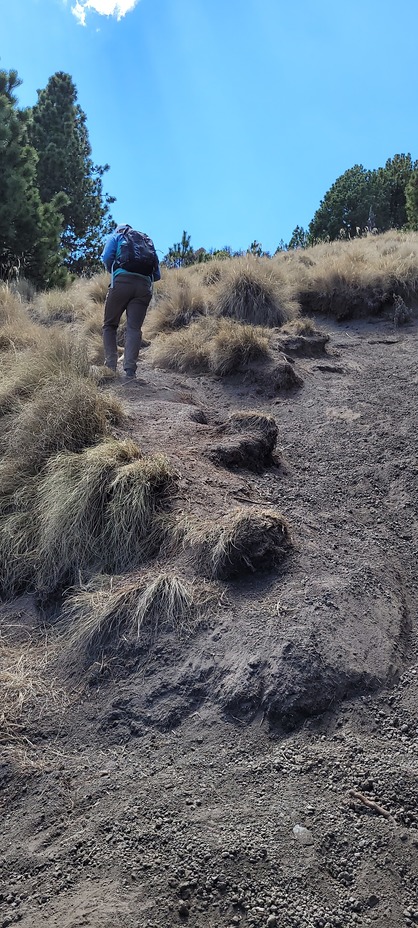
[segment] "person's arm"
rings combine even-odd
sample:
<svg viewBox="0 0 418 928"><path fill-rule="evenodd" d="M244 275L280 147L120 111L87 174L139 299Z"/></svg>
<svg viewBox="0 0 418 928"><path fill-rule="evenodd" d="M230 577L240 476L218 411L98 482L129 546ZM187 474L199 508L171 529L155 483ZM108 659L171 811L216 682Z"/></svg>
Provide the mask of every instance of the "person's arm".
<svg viewBox="0 0 418 928"><path fill-rule="evenodd" d="M115 259L116 254L117 242L117 236L113 234L109 236L102 253L101 259L106 268L106 270L110 273L112 269L112 265Z"/></svg>

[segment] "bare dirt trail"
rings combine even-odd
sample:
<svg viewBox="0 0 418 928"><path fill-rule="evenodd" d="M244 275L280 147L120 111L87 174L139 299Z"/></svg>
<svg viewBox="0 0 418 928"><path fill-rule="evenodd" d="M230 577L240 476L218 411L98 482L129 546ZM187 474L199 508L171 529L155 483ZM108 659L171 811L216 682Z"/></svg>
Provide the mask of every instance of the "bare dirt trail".
<svg viewBox="0 0 418 928"><path fill-rule="evenodd" d="M256 370L245 380L219 381L151 370L144 351L140 383L118 387L131 413L130 431L144 451L165 450L179 472L179 511L196 520L230 513L237 506L281 510L291 524L296 548L283 570L223 584L222 602L205 627L186 642L163 630L147 654L111 664L103 680L92 672L87 689L75 693L66 711L28 721L26 755L4 752L0 925L112 928L156 928L163 926L285 928L321 928L374 925L389 928L418 924L418 727L417 574L418 326L399 328L382 321L327 327L331 337L326 356L294 360L305 386L298 390L277 393ZM243 407L274 415L279 429L277 464L260 473L216 467L208 454L230 412ZM180 556L179 570L190 570Z"/></svg>

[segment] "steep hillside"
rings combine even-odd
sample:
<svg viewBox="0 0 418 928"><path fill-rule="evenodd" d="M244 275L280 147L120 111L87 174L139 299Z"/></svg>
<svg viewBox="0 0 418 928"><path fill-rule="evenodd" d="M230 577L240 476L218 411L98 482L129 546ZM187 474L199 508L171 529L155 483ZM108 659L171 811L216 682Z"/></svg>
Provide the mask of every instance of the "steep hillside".
<svg viewBox="0 0 418 928"><path fill-rule="evenodd" d="M99 319L104 289L76 291L53 318L45 300L28 308L3 297L6 337L0 389L1 471L0 528L1 583L2 795L1 923L28 926L157 928L161 925L272 928L319 928L380 925L390 928L418 923L417 726L415 712L418 682L417 625L417 324L404 289L405 318L400 319L393 293L383 315L337 322L329 316L303 318L290 290L261 291L240 284L241 324L206 293L222 279L205 282L204 308L192 288L206 267L165 282L147 322L154 340L141 354L137 382L108 379L100 366ZM10 344L12 327L27 337L16 355ZM257 318L247 318L259 298Z"/></svg>

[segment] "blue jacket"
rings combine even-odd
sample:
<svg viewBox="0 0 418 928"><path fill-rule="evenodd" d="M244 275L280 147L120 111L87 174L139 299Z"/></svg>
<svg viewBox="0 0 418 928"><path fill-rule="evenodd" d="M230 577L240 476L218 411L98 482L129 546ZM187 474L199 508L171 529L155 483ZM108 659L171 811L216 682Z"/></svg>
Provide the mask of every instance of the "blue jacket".
<svg viewBox="0 0 418 928"><path fill-rule="evenodd" d="M109 236L102 252L101 259L105 266L107 271L112 274L112 280L111 285L113 285L113 278L122 273L135 277L145 277L146 275L137 274L127 271L122 268L118 268L113 271L113 263L116 256L118 243L123 237L123 231L127 227L125 226L118 226L114 233ZM161 274L157 254L155 257L155 263L151 280L156 281L161 280Z"/></svg>

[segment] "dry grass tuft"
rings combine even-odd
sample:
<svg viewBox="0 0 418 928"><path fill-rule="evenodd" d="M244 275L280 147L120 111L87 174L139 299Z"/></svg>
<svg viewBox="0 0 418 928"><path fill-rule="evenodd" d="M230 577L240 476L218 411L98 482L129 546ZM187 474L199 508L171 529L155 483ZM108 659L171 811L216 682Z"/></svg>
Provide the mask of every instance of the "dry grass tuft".
<svg viewBox="0 0 418 928"><path fill-rule="evenodd" d="M92 302L100 305L104 304L109 286L110 281L109 274L105 271L102 272L95 275L86 283L86 291L89 298Z"/></svg>
<svg viewBox="0 0 418 928"><path fill-rule="evenodd" d="M100 393L94 383L84 378L64 374L47 381L15 414L4 445L4 452L15 459L19 470L28 473L36 474L50 456L64 450L78 452L109 434L111 426L124 422L124 414L120 403L108 393L104 394Z"/></svg>
<svg viewBox="0 0 418 928"><path fill-rule="evenodd" d="M75 583L84 575L99 570L113 572L137 566L156 553L169 529L163 514L169 508L176 479L166 459L160 455L142 457L138 447L131 441L120 442L108 440L78 454L62 452L49 460L38 483L36 502L39 524L39 537L37 552L39 567L36 586L44 592L53 591Z"/></svg>
<svg viewBox="0 0 418 928"><path fill-rule="evenodd" d="M219 325L209 344L209 367L210 371L220 376L232 374L241 370L253 362L266 360L270 357L269 348L269 334L261 328L250 325L236 323L226 319L219 320Z"/></svg>
<svg viewBox="0 0 418 928"><path fill-rule="evenodd" d="M216 314L234 319L257 326L280 327L299 313L299 306L289 287L285 277L280 275L275 265L266 259L259 259L248 255L228 263L228 272L221 279L215 295L214 310Z"/></svg>
<svg viewBox="0 0 418 928"><path fill-rule="evenodd" d="M23 315L18 318L0 327L0 352L12 352L16 355L17 352L30 348L36 347L42 339L42 330Z"/></svg>
<svg viewBox="0 0 418 928"><path fill-rule="evenodd" d="M202 265L201 274L201 279L203 284L208 287L212 287L220 281L224 277L227 272L228 263L228 259L219 260L213 259L206 264Z"/></svg>
<svg viewBox="0 0 418 928"><path fill-rule="evenodd" d="M147 337L153 337L159 334L176 330L186 326L199 317L207 315L209 300L208 295L197 277L181 270L179 271L172 271L164 277L155 305L151 308L145 320L144 331Z"/></svg>
<svg viewBox="0 0 418 928"><path fill-rule="evenodd" d="M67 375L71 377L81 376L88 377L89 371L89 362L86 343L71 333L65 333L60 331L44 333L36 348L23 351L12 357L8 354L4 361L0 376L0 417L19 408L19 400L28 399L53 378L57 376Z"/></svg>
<svg viewBox="0 0 418 928"><path fill-rule="evenodd" d="M2 506L8 505L10 511L3 514L0 520L0 595L9 598L31 585L36 564L38 533L38 524L37 515L34 511L33 493L34 487L28 483L26 491L17 492L15 497L7 500L2 499Z"/></svg>
<svg viewBox="0 0 418 928"><path fill-rule="evenodd" d="M24 312L21 301L18 295L11 290L6 284L0 282L0 326L11 323L22 316Z"/></svg>
<svg viewBox="0 0 418 928"><path fill-rule="evenodd" d="M214 579L224 580L259 571L268 571L279 565L290 552L292 545L289 526L283 516L271 510L250 510L238 509L227 517L197 531L190 531L186 540L190 547L198 568L205 576Z"/></svg>
<svg viewBox="0 0 418 928"><path fill-rule="evenodd" d="M116 652L123 643L146 645L156 638L160 629L174 630L178 633L190 634L204 618L208 609L219 596L218 590L212 585L197 580L189 581L167 572L152 577L146 574L136 577L97 577L83 590L69 597L64 607L61 625L65 649L69 651L84 664L102 660L105 652Z"/></svg>
<svg viewBox="0 0 418 928"><path fill-rule="evenodd" d="M252 362L269 358L269 344L268 333L263 329L225 319L206 318L193 323L186 329L157 337L152 345L151 356L154 366L181 371L207 371L223 376L237 372Z"/></svg>
<svg viewBox="0 0 418 928"><path fill-rule="evenodd" d="M72 323L88 314L91 308L91 297L88 290L88 283L80 279L75 281L67 289L53 289L39 293L35 298L31 307L31 312L36 321L47 326L57 323Z"/></svg>

